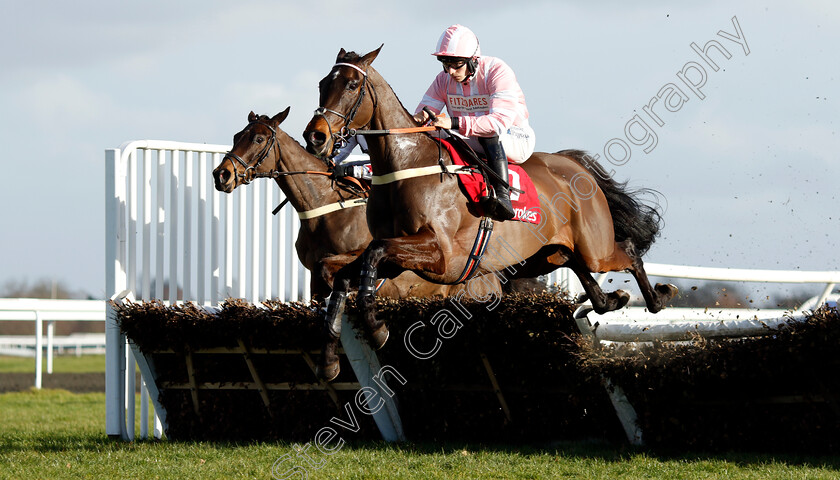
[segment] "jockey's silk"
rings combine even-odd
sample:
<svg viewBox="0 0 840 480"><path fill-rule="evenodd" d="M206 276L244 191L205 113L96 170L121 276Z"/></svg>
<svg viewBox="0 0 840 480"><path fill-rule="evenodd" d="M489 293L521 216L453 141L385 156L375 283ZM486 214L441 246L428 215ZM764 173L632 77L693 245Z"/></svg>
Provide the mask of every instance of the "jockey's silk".
<svg viewBox="0 0 840 480"><path fill-rule="evenodd" d="M511 203L516 216L512 220L540 225L541 220L540 205L538 193L531 179L521 166L514 164L508 165L509 173L508 184L524 192L511 191L510 195ZM479 202L482 197L487 195L488 189L484 178L479 172L470 174L457 174L462 191L470 201L468 207L471 212L477 216L485 216ZM437 139L448 150L455 165L470 165L461 156L460 152L456 149L447 140Z"/></svg>
<svg viewBox="0 0 840 480"><path fill-rule="evenodd" d="M458 130L462 135L484 137L504 134L512 125L527 126L529 115L523 93L511 68L498 57L480 56L475 74L466 84L455 82L448 73L442 71L436 77L422 99L415 112L420 113L425 105L437 114L446 107L450 116L460 117Z"/></svg>

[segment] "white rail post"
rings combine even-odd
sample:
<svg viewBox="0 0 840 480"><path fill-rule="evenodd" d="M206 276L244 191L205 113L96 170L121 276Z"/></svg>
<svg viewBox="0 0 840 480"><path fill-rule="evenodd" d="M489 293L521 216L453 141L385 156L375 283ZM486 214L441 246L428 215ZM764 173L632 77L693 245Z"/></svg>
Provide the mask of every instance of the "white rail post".
<svg viewBox="0 0 840 480"><path fill-rule="evenodd" d="M53 371L53 354L54 344L55 322L56 321L52 320L47 322L47 349L46 353L47 359L47 373L52 375Z"/></svg>
<svg viewBox="0 0 840 480"><path fill-rule="evenodd" d="M126 348L126 389L125 393L126 405L126 430L127 440L134 441L135 437L135 427L136 415L135 410L136 403L135 399L136 381L135 375L136 369L136 365L134 355L131 348Z"/></svg>
<svg viewBox="0 0 840 480"><path fill-rule="evenodd" d="M148 391L146 385L146 381L141 375L140 402L140 438L144 439L148 438L149 424Z"/></svg>
<svg viewBox="0 0 840 480"><path fill-rule="evenodd" d="M36 321L36 331L35 335L36 365L35 388L40 390L42 387L43 351L43 324L40 311L35 311Z"/></svg>
<svg viewBox="0 0 840 480"><path fill-rule="evenodd" d="M608 395L627 438L630 445L640 446L644 444L642 431L638 424L638 419L636 411L620 386L613 383L608 377L601 376L602 383ZM582 305L576 309L573 315L579 329L583 335L591 338L594 342L598 343L600 341L595 336L587 315L593 310L590 306ZM596 280L599 286L603 286L609 274L601 273Z"/></svg>
<svg viewBox="0 0 840 480"><path fill-rule="evenodd" d="M378 408L372 416L384 440L390 442L405 441L406 439L396 403L392 395L384 394L383 388L388 388L384 376L377 382L375 377L383 370L375 352L368 346L367 342L359 340L360 336L354 327L347 319L347 314L341 313L342 328L340 341L358 381L364 391L374 391L383 402L384 408ZM356 399L357 403L360 398L358 393Z"/></svg>
<svg viewBox="0 0 840 480"><path fill-rule="evenodd" d="M105 170L105 195L106 217L105 265L106 291L112 300L121 300L129 293L125 291L126 283L125 258L126 226L126 196L125 165L121 158L120 149L107 149L106 153ZM125 378L124 374L125 356L125 338L116 322L116 314L111 305L106 303L106 434L112 438L125 438Z"/></svg>
<svg viewBox="0 0 840 480"><path fill-rule="evenodd" d="M157 411L155 411L154 418L154 428L153 433L155 438L159 439L162 438L163 432L163 428L161 419Z"/></svg>
<svg viewBox="0 0 840 480"><path fill-rule="evenodd" d="M837 284L835 283L827 283L826 287L821 294L815 306L815 310L820 307L825 303L827 298L831 293Z"/></svg>

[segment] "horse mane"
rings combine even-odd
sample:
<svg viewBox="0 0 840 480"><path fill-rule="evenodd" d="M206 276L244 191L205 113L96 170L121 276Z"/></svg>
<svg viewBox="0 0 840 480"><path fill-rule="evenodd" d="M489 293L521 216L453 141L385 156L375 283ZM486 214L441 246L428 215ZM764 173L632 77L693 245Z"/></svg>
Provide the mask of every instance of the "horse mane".
<svg viewBox="0 0 840 480"><path fill-rule="evenodd" d="M590 155L584 151L573 149L558 151L557 154L571 158L592 173L599 187L605 195L614 224L615 240L619 242L627 239L631 239L639 256L644 255L649 249L660 232L662 225L662 219L659 203L654 206L645 204L639 197L649 195L656 197L662 194L652 189L644 188L632 190L628 188L627 182L618 182L606 175L606 170Z"/></svg>

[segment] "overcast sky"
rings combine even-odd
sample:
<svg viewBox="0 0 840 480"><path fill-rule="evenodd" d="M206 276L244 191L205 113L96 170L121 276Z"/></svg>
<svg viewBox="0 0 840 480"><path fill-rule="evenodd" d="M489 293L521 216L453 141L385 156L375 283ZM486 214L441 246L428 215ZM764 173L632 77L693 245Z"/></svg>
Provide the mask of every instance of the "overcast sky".
<svg viewBox="0 0 840 480"><path fill-rule="evenodd" d="M840 5L836 2L701 2L675 7L666 2L607 2L579 7L566 2L381 2L297 1L237 1L54 2L4 0L0 9L0 133L3 173L0 248L0 282L51 279L97 297L104 297L104 151L130 140L153 139L229 145L250 110L273 115L291 105L292 111L282 128L298 140L318 101L316 82L328 72L339 48L365 53L385 44L374 65L412 111L440 66L430 55L441 32L451 23L467 24L479 37L483 54L501 57L514 68L527 99L539 151L580 148L602 155L613 138L612 156L622 157L621 141L631 149L622 165L608 164L617 179L660 191L664 209L665 230L645 259L652 262L723 267L818 270L840 270L840 176L838 120L840 109ZM713 46L709 54L717 72L690 47L693 42L701 49L714 39L731 55L728 59ZM656 95L671 99L671 112L661 100L652 107L659 123L644 109ZM706 83L694 91L677 74L685 69L687 82L701 83L701 73L693 64L703 68ZM636 146L646 133L657 138Z"/></svg>

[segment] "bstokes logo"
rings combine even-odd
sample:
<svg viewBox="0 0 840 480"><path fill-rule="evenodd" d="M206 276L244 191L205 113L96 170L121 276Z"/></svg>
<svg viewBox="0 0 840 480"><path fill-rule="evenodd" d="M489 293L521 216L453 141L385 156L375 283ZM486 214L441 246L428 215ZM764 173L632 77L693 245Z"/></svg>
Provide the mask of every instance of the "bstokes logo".
<svg viewBox="0 0 840 480"><path fill-rule="evenodd" d="M533 223L539 223L539 219L537 211L528 209L523 207L524 208L514 208L515 216L516 220L518 220Z"/></svg>

